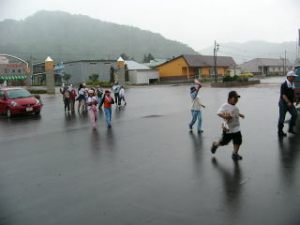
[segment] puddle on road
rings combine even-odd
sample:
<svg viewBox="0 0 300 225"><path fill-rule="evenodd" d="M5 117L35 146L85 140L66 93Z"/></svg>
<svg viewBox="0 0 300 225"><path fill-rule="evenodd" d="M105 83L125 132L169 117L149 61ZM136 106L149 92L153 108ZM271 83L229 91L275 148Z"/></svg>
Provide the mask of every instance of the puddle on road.
<svg viewBox="0 0 300 225"><path fill-rule="evenodd" d="M158 115L155 114L151 115L143 116L143 118L150 118L163 117L163 115Z"/></svg>

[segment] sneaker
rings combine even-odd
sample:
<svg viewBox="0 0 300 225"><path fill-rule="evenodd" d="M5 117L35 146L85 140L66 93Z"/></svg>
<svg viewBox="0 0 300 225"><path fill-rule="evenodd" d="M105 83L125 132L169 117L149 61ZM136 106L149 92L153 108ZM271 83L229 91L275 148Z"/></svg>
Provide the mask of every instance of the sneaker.
<svg viewBox="0 0 300 225"><path fill-rule="evenodd" d="M234 153L232 155L232 159L236 161L241 160L242 160L242 156L238 155L240 154Z"/></svg>
<svg viewBox="0 0 300 225"><path fill-rule="evenodd" d="M199 135L200 134L204 132L203 130L199 130L197 131Z"/></svg>
<svg viewBox="0 0 300 225"><path fill-rule="evenodd" d="M286 133L282 131L278 131L278 136L281 137L286 137L288 135Z"/></svg>
<svg viewBox="0 0 300 225"><path fill-rule="evenodd" d="M214 154L215 154L216 151L218 147L216 144L216 142L213 142L211 148L211 153Z"/></svg>

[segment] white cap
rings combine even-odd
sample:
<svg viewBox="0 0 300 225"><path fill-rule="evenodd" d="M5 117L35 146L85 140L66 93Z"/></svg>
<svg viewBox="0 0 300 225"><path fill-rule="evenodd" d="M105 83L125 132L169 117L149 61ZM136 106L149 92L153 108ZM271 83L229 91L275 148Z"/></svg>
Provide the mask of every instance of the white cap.
<svg viewBox="0 0 300 225"><path fill-rule="evenodd" d="M88 93L93 94L94 92L94 90L90 89L89 88Z"/></svg>
<svg viewBox="0 0 300 225"><path fill-rule="evenodd" d="M293 77L297 77L296 73L293 71L289 71L286 76L288 77L293 76Z"/></svg>

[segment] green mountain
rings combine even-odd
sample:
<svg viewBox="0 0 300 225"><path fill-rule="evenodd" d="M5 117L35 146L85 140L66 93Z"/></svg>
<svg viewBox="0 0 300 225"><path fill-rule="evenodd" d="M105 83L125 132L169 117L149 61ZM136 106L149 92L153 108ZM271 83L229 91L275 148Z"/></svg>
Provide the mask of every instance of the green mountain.
<svg viewBox="0 0 300 225"><path fill-rule="evenodd" d="M105 22L82 15L73 15L65 12L57 11L53 12L47 11L40 11L22 21L10 20L5 20L0 22L0 53L12 54L22 58L27 59L32 55L36 61L43 61L48 55L57 61L61 60L66 61L84 59L115 59L123 53L136 60L142 61L145 55L150 53L157 58L167 58L183 54L198 54L193 49L186 45L179 42L166 39L160 34L147 31L134 27Z"/></svg>
<svg viewBox="0 0 300 225"><path fill-rule="evenodd" d="M254 58L285 58L285 50L287 59L289 59L291 63L294 63L296 56L296 41L278 43L274 43L263 41L248 41L250 42L238 43L234 42L228 43L220 43L219 49L217 55L223 55L232 56L237 63L242 63L250 60ZM213 55L213 46L200 50L200 54L206 54Z"/></svg>

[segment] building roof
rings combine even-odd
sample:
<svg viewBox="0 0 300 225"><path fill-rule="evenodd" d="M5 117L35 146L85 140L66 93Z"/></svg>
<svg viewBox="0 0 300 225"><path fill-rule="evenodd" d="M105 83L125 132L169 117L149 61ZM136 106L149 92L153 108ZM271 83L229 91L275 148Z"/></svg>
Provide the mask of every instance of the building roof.
<svg viewBox="0 0 300 225"><path fill-rule="evenodd" d="M117 62L124 62L124 59L120 56L117 60Z"/></svg>
<svg viewBox="0 0 300 225"><path fill-rule="evenodd" d="M125 62L127 66L127 69L130 70L148 70L151 69L147 66L143 64L140 64L134 61L130 60L126 60Z"/></svg>
<svg viewBox="0 0 300 225"><path fill-rule="evenodd" d="M53 60L49 55L45 60L45 62L53 62Z"/></svg>
<svg viewBox="0 0 300 225"><path fill-rule="evenodd" d="M82 62L91 63L103 62L106 63L115 63L115 60L105 60L99 59L101 60L79 60L71 61L63 62L64 65L69 64Z"/></svg>
<svg viewBox="0 0 300 225"><path fill-rule="evenodd" d="M214 66L214 56L200 55L182 55L190 67L197 67L210 66ZM231 67L235 65L237 65L236 64L232 57L226 56L217 56L217 66Z"/></svg>
<svg viewBox="0 0 300 225"><path fill-rule="evenodd" d="M181 55L168 61L160 65L157 66L159 66L163 65L169 62L177 59L181 57L183 57L187 64L191 67L210 67L214 66L214 56L200 55ZM236 64L232 57L226 56L217 56L217 66L220 67L232 67L236 65Z"/></svg>
<svg viewBox="0 0 300 225"><path fill-rule="evenodd" d="M283 66L284 59L276 58L257 58L253 59L245 63L254 62L258 66ZM288 59L286 59L286 65L288 66L292 66L292 65Z"/></svg>
<svg viewBox="0 0 300 225"><path fill-rule="evenodd" d="M166 62L167 61L169 60L167 59L160 59L156 58L152 60L151 59L149 63L142 63L145 65L151 68L157 67L157 66Z"/></svg>

